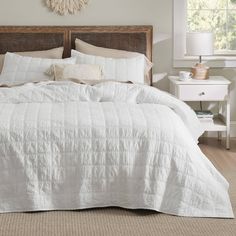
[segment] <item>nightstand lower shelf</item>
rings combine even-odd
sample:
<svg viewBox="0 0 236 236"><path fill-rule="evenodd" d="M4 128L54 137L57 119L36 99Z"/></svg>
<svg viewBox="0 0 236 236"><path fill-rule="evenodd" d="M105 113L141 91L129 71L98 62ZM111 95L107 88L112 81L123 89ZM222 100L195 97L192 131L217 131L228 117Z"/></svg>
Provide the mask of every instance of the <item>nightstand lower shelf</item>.
<svg viewBox="0 0 236 236"><path fill-rule="evenodd" d="M223 120L221 119L217 117L216 119L215 117L212 123L210 122L202 121L200 120L201 123L204 130L207 131L219 131L224 132L222 131L227 131L227 127Z"/></svg>

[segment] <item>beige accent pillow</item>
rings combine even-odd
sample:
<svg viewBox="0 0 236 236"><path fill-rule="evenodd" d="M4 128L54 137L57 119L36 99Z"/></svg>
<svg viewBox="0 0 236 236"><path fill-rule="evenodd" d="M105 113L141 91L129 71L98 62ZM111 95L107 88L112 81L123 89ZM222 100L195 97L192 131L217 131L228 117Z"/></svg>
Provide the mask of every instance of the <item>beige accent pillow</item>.
<svg viewBox="0 0 236 236"><path fill-rule="evenodd" d="M122 50L112 49L100 47L95 46L87 43L79 39L77 39L76 38L75 43L76 50L82 53L96 56L100 56L110 58L134 58L139 56L143 54L140 53L127 51ZM149 72L153 66L153 64L146 56L145 58L145 77L148 78L149 78Z"/></svg>
<svg viewBox="0 0 236 236"><path fill-rule="evenodd" d="M83 64L69 65L55 64L51 66L50 71L45 72L52 76L53 76L56 81L69 80L77 82L90 81L95 81L102 80L102 70L100 66L98 65Z"/></svg>
<svg viewBox="0 0 236 236"><path fill-rule="evenodd" d="M57 59L62 59L62 57L64 49L63 47L58 47L60 48L49 49L51 50L38 51L20 52L16 52L16 54L23 56L27 56L35 58L40 58ZM5 54L0 54L0 72L1 74L4 62Z"/></svg>

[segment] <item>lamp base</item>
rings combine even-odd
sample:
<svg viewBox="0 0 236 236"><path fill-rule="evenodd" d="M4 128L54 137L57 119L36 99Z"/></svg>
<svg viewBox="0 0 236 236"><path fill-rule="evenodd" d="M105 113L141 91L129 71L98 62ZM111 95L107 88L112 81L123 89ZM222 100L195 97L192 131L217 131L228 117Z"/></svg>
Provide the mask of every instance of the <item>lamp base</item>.
<svg viewBox="0 0 236 236"><path fill-rule="evenodd" d="M191 71L193 75L192 78L195 79L200 80L204 80L209 78L209 67L208 67L201 63L197 63L194 67L191 68Z"/></svg>

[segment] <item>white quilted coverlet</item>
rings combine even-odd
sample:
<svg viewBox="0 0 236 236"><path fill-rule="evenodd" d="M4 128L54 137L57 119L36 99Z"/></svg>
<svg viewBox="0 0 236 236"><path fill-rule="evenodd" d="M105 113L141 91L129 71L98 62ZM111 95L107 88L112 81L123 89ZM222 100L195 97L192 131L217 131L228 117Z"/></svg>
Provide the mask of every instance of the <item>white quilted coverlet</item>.
<svg viewBox="0 0 236 236"><path fill-rule="evenodd" d="M103 83L93 87L67 82L49 82L51 83L29 84L21 87L6 89L0 89L0 212L12 212L67 209L81 209L94 207L117 206L128 208L144 208L181 216L206 217L217 217L234 218L228 193L228 183L204 155L196 144L196 139L202 132L193 111L185 104L163 92L147 86L112 83Z"/></svg>

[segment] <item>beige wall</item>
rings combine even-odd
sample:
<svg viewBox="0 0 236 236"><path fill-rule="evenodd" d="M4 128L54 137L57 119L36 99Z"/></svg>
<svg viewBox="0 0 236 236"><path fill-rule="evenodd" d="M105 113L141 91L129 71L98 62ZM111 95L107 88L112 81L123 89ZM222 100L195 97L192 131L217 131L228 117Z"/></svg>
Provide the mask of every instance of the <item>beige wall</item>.
<svg viewBox="0 0 236 236"><path fill-rule="evenodd" d="M155 66L154 68L155 78L160 81L156 84L161 88L167 90L168 88L168 83L166 74L174 74L178 72L172 68L172 0L91 0L88 6L79 14L72 16L59 16L49 11L44 5L44 0L0 0L0 24L3 25L125 25L150 24L154 26L154 59ZM217 75L223 75L233 81L231 96L232 112L232 120L236 121L236 87L235 83L236 79L236 69L232 68L233 69L220 69L212 70L211 73Z"/></svg>
<svg viewBox="0 0 236 236"><path fill-rule="evenodd" d="M149 24L154 26L154 30L155 36L157 31L164 33L171 35L172 27L172 0L95 0L91 0L88 6L79 14L72 16L59 16L49 11L44 5L44 0L0 0L0 24L3 25L128 25ZM171 68L171 56L172 52L171 47L171 40L170 38L166 41L162 42L154 47L154 52L155 72L160 71L169 71Z"/></svg>

